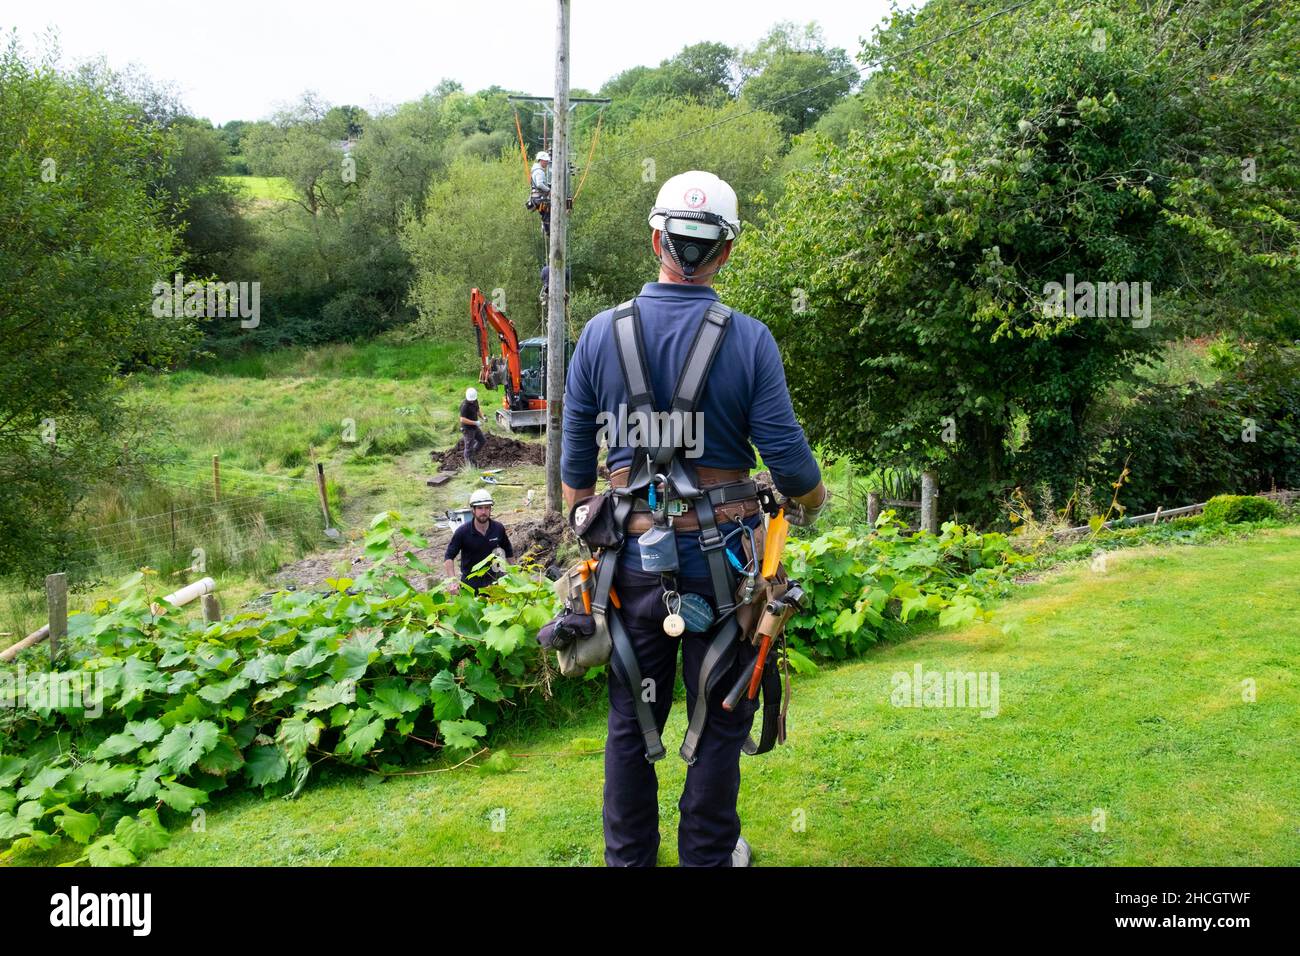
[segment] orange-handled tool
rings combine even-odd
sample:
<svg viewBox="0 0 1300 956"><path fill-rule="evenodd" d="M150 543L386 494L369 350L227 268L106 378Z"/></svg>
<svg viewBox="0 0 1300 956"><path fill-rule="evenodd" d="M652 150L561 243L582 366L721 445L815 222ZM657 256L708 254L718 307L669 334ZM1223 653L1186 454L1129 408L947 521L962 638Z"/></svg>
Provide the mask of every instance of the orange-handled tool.
<svg viewBox="0 0 1300 956"><path fill-rule="evenodd" d="M581 581L583 582L582 595L585 613L591 614L591 601L590 590L587 586L590 575L595 571L599 560L592 558L581 563L579 572ZM611 586L610 593L610 601L617 608L621 608L621 602Z"/></svg>
<svg viewBox="0 0 1300 956"><path fill-rule="evenodd" d="M769 522L767 528L765 546L761 569L762 576L769 579L776 573L788 535L790 524L784 517L784 511L782 507Z"/></svg>

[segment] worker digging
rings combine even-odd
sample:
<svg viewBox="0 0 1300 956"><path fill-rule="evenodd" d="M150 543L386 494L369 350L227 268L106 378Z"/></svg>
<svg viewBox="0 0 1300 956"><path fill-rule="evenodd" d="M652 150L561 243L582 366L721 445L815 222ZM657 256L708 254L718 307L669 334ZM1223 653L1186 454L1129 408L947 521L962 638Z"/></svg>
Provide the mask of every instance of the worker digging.
<svg viewBox="0 0 1300 956"><path fill-rule="evenodd" d="M461 404L459 410L459 422L461 427L463 443L463 457L467 468L477 467L476 455L486 442L486 438L482 430L482 422L477 391L474 387L468 387L465 393L465 399Z"/></svg>
<svg viewBox="0 0 1300 956"><path fill-rule="evenodd" d="M746 866L752 858L737 811L741 753L761 754L785 738L782 680L785 623L799 605L801 590L786 575L779 558L788 525L811 525L827 498L818 466L794 414L777 345L763 322L725 307L711 287L741 229L735 190L714 174L693 170L666 180L649 215L650 244L659 264L659 276L630 301L596 316L585 326L569 364L563 406L562 492L584 555L556 584L566 610L539 633L539 642L556 651L562 673L573 676L609 662L609 704L603 812L606 863L619 866L654 866L660 843L656 762L666 754L661 738L671 707L679 650L687 696L688 728L679 754L689 767L679 804L678 857L684 866ZM609 490L596 495L599 437L608 445ZM664 421L677 427L602 430L601 421ZM750 480L755 446L772 474L773 487ZM682 445L684 416L694 416L696 441L689 454ZM761 689L764 703L759 740L750 737Z"/></svg>

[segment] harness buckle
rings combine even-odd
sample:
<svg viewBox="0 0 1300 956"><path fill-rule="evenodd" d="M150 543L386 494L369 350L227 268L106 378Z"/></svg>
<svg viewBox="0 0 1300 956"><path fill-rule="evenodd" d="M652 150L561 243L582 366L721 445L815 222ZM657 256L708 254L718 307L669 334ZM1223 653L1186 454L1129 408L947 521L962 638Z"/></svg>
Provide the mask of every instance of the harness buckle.
<svg viewBox="0 0 1300 956"><path fill-rule="evenodd" d="M701 551L706 552L714 551L724 546L726 542L726 538L718 529L716 522L711 522L709 527L700 526L698 543Z"/></svg>

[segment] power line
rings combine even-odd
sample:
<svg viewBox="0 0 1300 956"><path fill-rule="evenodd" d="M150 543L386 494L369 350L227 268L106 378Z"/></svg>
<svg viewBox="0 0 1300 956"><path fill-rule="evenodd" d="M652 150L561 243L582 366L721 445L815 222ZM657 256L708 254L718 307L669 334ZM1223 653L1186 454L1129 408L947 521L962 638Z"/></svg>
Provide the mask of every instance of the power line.
<svg viewBox="0 0 1300 956"><path fill-rule="evenodd" d="M656 143L627 149L597 160L590 165L595 166L635 153L643 153L756 113L765 111L771 107L829 84L860 75L863 71L921 51L942 41L954 37L1027 6L1036 0L1020 0L985 17L921 43L886 56L875 58L852 70L828 78L805 88L772 100L760 106L735 114Z"/></svg>

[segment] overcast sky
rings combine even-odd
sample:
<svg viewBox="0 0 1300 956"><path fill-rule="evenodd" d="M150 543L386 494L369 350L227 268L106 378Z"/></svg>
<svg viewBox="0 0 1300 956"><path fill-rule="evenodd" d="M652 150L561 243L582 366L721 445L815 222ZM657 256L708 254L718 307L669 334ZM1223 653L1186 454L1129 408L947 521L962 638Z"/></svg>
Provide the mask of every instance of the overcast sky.
<svg viewBox="0 0 1300 956"><path fill-rule="evenodd" d="M103 54L116 69L135 62L156 80L175 82L189 111L219 124L234 119L258 119L310 88L332 103L352 103L371 108L413 100L449 76L471 91L494 85L547 96L554 91L554 0L235 0L193 3L178 0L60 0L50 3L13 1L0 14L0 29L16 28L28 54L41 50L40 34L51 25L58 31L64 66ZM574 0L571 9L571 85L593 90L619 71L635 65L656 65L688 44L709 40L736 46L753 44L778 20L818 21L831 45L844 47L852 58L888 10L888 0L807 0L794 4L772 0Z"/></svg>

